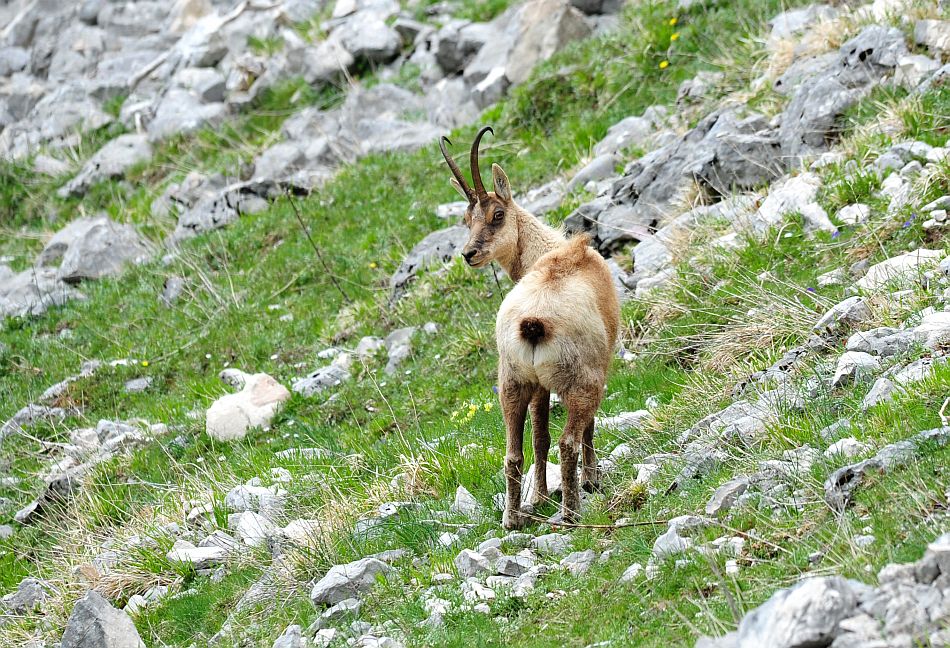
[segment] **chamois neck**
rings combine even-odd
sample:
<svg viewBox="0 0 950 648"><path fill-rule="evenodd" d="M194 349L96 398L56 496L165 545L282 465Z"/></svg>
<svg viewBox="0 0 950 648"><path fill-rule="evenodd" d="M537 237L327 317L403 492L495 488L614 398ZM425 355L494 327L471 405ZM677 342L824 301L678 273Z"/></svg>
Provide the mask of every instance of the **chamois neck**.
<svg viewBox="0 0 950 648"><path fill-rule="evenodd" d="M531 269L535 263L540 257L565 243L565 236L559 231L546 225L533 215L523 210L519 210L517 218L518 232L517 252L509 259L499 260L505 271L514 282L520 281Z"/></svg>

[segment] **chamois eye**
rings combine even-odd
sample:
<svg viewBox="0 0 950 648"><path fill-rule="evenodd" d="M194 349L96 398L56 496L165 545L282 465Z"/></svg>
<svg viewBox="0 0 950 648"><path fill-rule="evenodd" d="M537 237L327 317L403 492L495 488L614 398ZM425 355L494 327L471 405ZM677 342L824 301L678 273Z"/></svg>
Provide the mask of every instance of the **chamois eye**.
<svg viewBox="0 0 950 648"><path fill-rule="evenodd" d="M497 222L502 220L504 216L504 211L499 209L494 212L493 217L493 221Z"/></svg>

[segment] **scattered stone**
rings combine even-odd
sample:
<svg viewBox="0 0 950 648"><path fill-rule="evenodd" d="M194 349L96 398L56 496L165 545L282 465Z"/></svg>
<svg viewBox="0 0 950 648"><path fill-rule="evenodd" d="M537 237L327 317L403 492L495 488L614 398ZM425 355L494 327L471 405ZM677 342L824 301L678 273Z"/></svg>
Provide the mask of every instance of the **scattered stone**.
<svg viewBox="0 0 950 648"><path fill-rule="evenodd" d="M950 54L950 21L932 20L920 20L915 24L914 33L914 41L919 45L924 45L936 55L941 55Z"/></svg>
<svg viewBox="0 0 950 648"><path fill-rule="evenodd" d="M561 474L560 465L550 461L546 462L546 483L548 490L548 496L552 495L561 491ZM535 489L534 478L535 465L533 462L522 478L522 506L529 504L534 496Z"/></svg>
<svg viewBox="0 0 950 648"><path fill-rule="evenodd" d="M886 327L881 327L865 331L857 332L850 336L846 343L846 350L864 352L878 355L882 357L888 357L902 354L914 344L914 333L910 331Z"/></svg>
<svg viewBox="0 0 950 648"><path fill-rule="evenodd" d="M574 576L581 576L587 572L597 559L597 555L594 551L589 549L584 551L574 552L564 557L559 563L561 567L566 569Z"/></svg>
<svg viewBox="0 0 950 648"><path fill-rule="evenodd" d="M906 440L889 444L880 449L875 456L857 463L844 466L833 472L824 482L825 501L834 511L843 511L850 502L853 491L862 483L866 474L874 472L881 473L910 460L922 445L933 442L944 446L950 439L950 427L942 427L921 432Z"/></svg>
<svg viewBox="0 0 950 648"><path fill-rule="evenodd" d="M126 134L117 137L107 143L87 161L79 173L58 192L61 197L80 196L96 183L106 180L121 177L131 168L150 159L152 155L152 148L146 135Z"/></svg>
<svg viewBox="0 0 950 648"><path fill-rule="evenodd" d="M830 445L824 452L824 456L828 458L834 458L839 455L848 458L852 458L865 453L870 450L870 446L857 440L853 437L845 437Z"/></svg>
<svg viewBox="0 0 950 648"><path fill-rule="evenodd" d="M599 430L607 430L613 432L625 432L631 430L636 430L643 429L647 423L653 420L653 414L645 409L632 412L623 412L614 416L608 417L601 417L596 419L596 428Z"/></svg>
<svg viewBox="0 0 950 648"><path fill-rule="evenodd" d="M513 556L503 556L496 561L495 568L496 572L503 576L518 577L528 572L535 564L535 559L520 554Z"/></svg>
<svg viewBox="0 0 950 648"><path fill-rule="evenodd" d="M870 354L858 351L848 351L840 356L832 382L832 387L839 387L846 384L865 382L875 373L881 370L880 362Z"/></svg>
<svg viewBox="0 0 950 648"><path fill-rule="evenodd" d="M555 556L562 555L568 552L572 542L570 537L564 534L556 533L551 533L533 538L530 542L530 547L541 554Z"/></svg>
<svg viewBox="0 0 950 648"><path fill-rule="evenodd" d="M290 625L285 630L283 634L274 641L272 648L307 648L309 643L303 634L303 628L299 625Z"/></svg>
<svg viewBox="0 0 950 648"><path fill-rule="evenodd" d="M404 292L408 284L421 272L433 265L443 265L451 261L466 243L469 237L468 228L463 225L456 225L434 232L428 235L414 247L400 265L390 281L390 289L394 299L398 299Z"/></svg>
<svg viewBox="0 0 950 648"><path fill-rule="evenodd" d="M336 604L346 599L358 597L359 594L369 591L375 585L377 578L387 576L393 569L381 561L371 558L365 558L360 560L349 563L331 567L327 574L314 585L310 597L314 604Z"/></svg>
<svg viewBox="0 0 950 648"><path fill-rule="evenodd" d="M460 485L457 488L454 501L450 508L450 511L468 516L474 516L480 513L481 507L479 503L469 491Z"/></svg>
<svg viewBox="0 0 950 648"><path fill-rule="evenodd" d="M152 384L152 377L140 377L125 382L124 387L125 392L132 394L145 392Z"/></svg>
<svg viewBox="0 0 950 648"><path fill-rule="evenodd" d="M486 557L477 552L467 549L463 549L456 557L453 561L459 575L464 578L475 576L482 573L486 573L491 571L491 565Z"/></svg>
<svg viewBox="0 0 950 648"><path fill-rule="evenodd" d="M258 486L238 485L231 489L225 496L224 503L226 508L233 513L241 513L247 511L261 512L275 507L280 499L276 488L270 488Z"/></svg>
<svg viewBox="0 0 950 648"><path fill-rule="evenodd" d="M128 264L145 262L150 256L149 250L133 226L117 223L105 216L85 218L75 220L51 239L38 258L39 263L47 265L62 257L57 278L65 283L74 284L86 280L97 279L119 273Z"/></svg>
<svg viewBox="0 0 950 648"><path fill-rule="evenodd" d="M728 481L716 489L709 501L706 503L705 511L708 516L718 516L730 510L734 504L737 498L745 492L749 485L749 478L746 476L740 476Z"/></svg>
<svg viewBox="0 0 950 648"><path fill-rule="evenodd" d="M582 169L578 171L570 181L567 186L568 192L572 191L578 187L584 187L588 182L601 180L610 177L614 175L616 166L620 163L620 158L612 153L607 153L596 157L585 165Z"/></svg>
<svg viewBox="0 0 950 648"><path fill-rule="evenodd" d="M549 58L571 41L586 37L590 32L590 28L581 13L575 9L565 0L530 0L517 9L511 21L514 31L506 41L511 44L505 71L505 75L511 84L517 85L525 81L535 65Z"/></svg>
<svg viewBox="0 0 950 648"><path fill-rule="evenodd" d="M644 574L644 567L639 563L633 563L624 571L619 580L623 583L631 582L639 579Z"/></svg>
<svg viewBox="0 0 950 648"><path fill-rule="evenodd" d="M310 397L336 387L351 378L350 369L353 361L348 353L339 353L329 365L322 367L299 379L293 381L291 388L294 392L306 397Z"/></svg>
<svg viewBox="0 0 950 648"><path fill-rule="evenodd" d="M16 615L26 615L41 611L47 598L47 585L39 579L27 577L22 580L15 591L2 597L0 601L0 609L4 609Z"/></svg>
<svg viewBox="0 0 950 648"><path fill-rule="evenodd" d="M94 590L90 590L75 604L68 620L61 644L61 648L146 648L129 615L114 607Z"/></svg>
<svg viewBox="0 0 950 648"><path fill-rule="evenodd" d="M854 296L845 299L834 306L821 317L813 327L817 331L833 330L840 326L853 326L867 320L871 317L871 312L865 300L859 296Z"/></svg>
<svg viewBox="0 0 950 648"><path fill-rule="evenodd" d="M851 420L846 419L840 419L819 431L819 435L826 441L830 442L849 432L852 428Z"/></svg>
<svg viewBox="0 0 950 648"><path fill-rule="evenodd" d="M837 212L836 216L838 220L847 225L856 225L865 222L868 218L870 214L870 208L867 204L851 204L844 207Z"/></svg>
<svg viewBox="0 0 950 648"><path fill-rule="evenodd" d="M925 270L931 266L935 265L945 256L943 250L932 250L921 248L920 249L893 257L871 266L862 278L855 283L856 287L862 290L874 291L890 285L897 286L905 286L921 278Z"/></svg>
<svg viewBox="0 0 950 648"><path fill-rule="evenodd" d="M189 565L196 570L208 569L222 563L227 559L228 551L219 546L197 547L186 540L178 539L166 556L170 562Z"/></svg>

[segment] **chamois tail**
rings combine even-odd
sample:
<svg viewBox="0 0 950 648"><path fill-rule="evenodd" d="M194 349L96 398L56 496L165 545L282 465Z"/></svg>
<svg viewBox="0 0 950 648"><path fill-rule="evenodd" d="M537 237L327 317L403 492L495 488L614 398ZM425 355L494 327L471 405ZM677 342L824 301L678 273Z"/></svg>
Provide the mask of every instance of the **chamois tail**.
<svg viewBox="0 0 950 648"><path fill-rule="evenodd" d="M519 328L521 338L532 345L536 345L544 341L550 334L549 327L541 319L534 317L527 317L521 320Z"/></svg>

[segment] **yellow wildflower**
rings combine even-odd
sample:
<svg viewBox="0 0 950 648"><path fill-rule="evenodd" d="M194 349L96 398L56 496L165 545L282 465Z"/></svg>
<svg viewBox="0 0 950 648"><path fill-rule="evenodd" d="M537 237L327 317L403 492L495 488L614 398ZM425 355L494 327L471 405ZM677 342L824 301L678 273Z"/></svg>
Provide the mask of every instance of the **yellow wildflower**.
<svg viewBox="0 0 950 648"><path fill-rule="evenodd" d="M486 402L483 407L484 411L488 412L492 410L493 406L494 405L490 402Z"/></svg>
<svg viewBox="0 0 950 648"><path fill-rule="evenodd" d="M674 26L677 24L678 20L676 17L671 17L673 18L670 18L668 23L670 26Z"/></svg>
<svg viewBox="0 0 950 648"><path fill-rule="evenodd" d="M666 69L669 65L669 61L668 60L664 60L659 63L659 69L664 70L662 69Z"/></svg>
<svg viewBox="0 0 950 648"><path fill-rule="evenodd" d="M377 268L377 263L375 262L371 262L368 264L370 269L374 269Z"/></svg>
<svg viewBox="0 0 950 648"><path fill-rule="evenodd" d="M144 360L140 362L143 367L147 367L149 366L149 362L147 360Z"/></svg>
<svg viewBox="0 0 950 648"><path fill-rule="evenodd" d="M674 41L676 41L679 37L680 36L679 32L674 32L670 37L671 42Z"/></svg>

